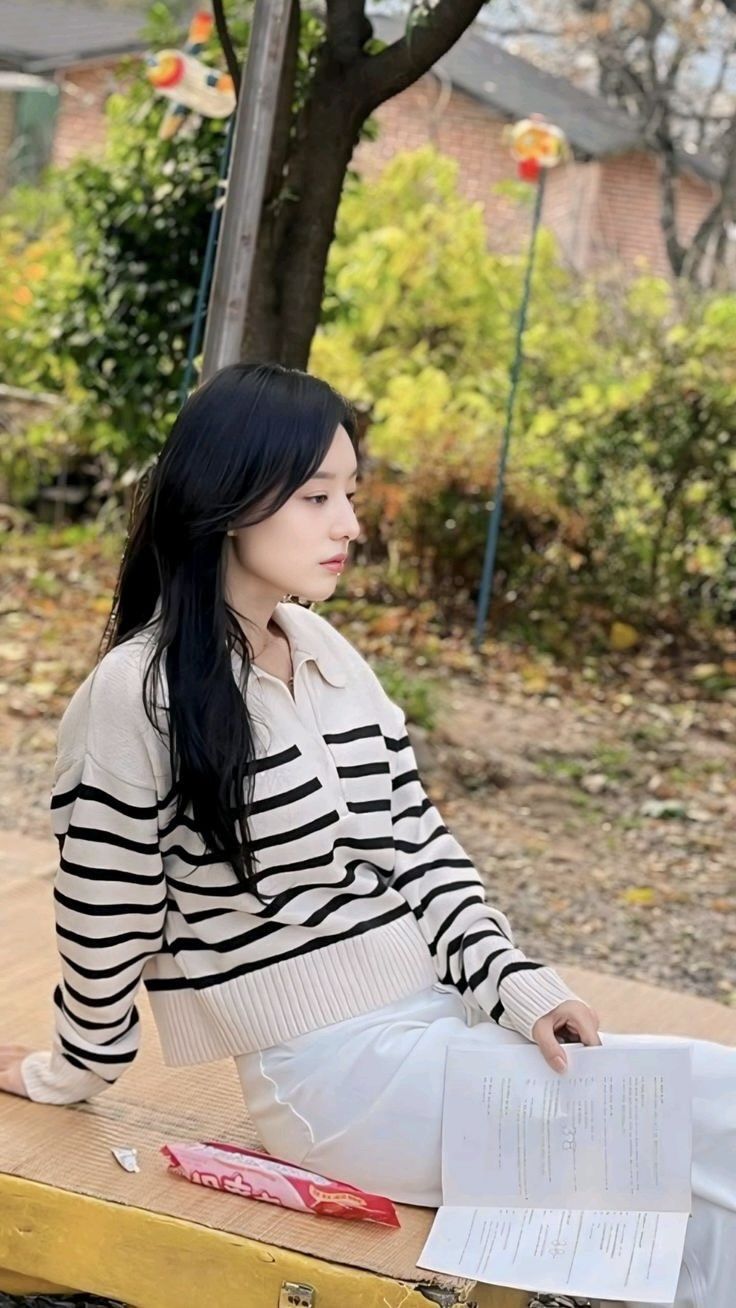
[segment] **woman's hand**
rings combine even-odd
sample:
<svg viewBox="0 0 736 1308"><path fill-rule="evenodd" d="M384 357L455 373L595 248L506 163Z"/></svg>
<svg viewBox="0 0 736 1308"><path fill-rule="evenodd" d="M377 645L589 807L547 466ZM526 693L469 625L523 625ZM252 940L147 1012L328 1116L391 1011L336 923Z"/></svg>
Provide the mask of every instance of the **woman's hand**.
<svg viewBox="0 0 736 1308"><path fill-rule="evenodd" d="M8 1092L22 1097L29 1098L21 1074L21 1064L25 1058L32 1050L23 1046L11 1045L0 1045L0 1091Z"/></svg>
<svg viewBox="0 0 736 1308"><path fill-rule="evenodd" d="M599 1020L597 1015L584 1001L568 1000L559 1005L549 1013L536 1021L532 1030L532 1037L539 1047L549 1065L556 1071L561 1072L567 1068L567 1059L563 1045L559 1043L558 1036L567 1041L579 1042L587 1046L602 1045L598 1034Z"/></svg>

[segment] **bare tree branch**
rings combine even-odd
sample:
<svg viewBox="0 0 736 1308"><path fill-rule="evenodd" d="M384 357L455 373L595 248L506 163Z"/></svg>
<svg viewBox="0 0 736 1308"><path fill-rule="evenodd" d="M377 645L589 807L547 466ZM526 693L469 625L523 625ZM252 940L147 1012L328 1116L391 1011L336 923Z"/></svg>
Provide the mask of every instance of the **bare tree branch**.
<svg viewBox="0 0 736 1308"><path fill-rule="evenodd" d="M717 233L736 218L736 117L735 115L726 137L726 163L720 186L720 194L697 230L684 259L683 272L693 279L699 278L710 242Z"/></svg>
<svg viewBox="0 0 736 1308"><path fill-rule="evenodd" d="M450 49L474 20L482 7L485 0L442 0L423 18L407 28L404 36L379 53L367 59L362 71L363 104L369 113L382 102L404 90L425 73Z"/></svg>
<svg viewBox="0 0 736 1308"><path fill-rule="evenodd" d="M694 116L699 126L697 144L700 149L705 141L707 123L715 121L712 115L713 105L723 86L730 59L735 51L733 43L722 50L719 62L718 72L704 104L702 116Z"/></svg>
<svg viewBox="0 0 736 1308"><path fill-rule="evenodd" d="M685 249L680 242L677 227L677 181L678 171L676 158L670 142L660 153L661 174L660 179L661 200L660 213L660 221L669 263L672 270L676 277L681 276L685 254Z"/></svg>

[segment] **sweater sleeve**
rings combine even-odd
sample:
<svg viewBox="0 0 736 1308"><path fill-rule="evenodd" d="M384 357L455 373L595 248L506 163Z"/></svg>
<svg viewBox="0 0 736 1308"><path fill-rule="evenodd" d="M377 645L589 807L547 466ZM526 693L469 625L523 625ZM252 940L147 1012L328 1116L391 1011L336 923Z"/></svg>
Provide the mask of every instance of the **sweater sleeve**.
<svg viewBox="0 0 736 1308"><path fill-rule="evenodd" d="M145 749L135 738L135 728L123 710L107 733L99 716L94 734L114 747L116 737L124 736L128 755L135 754L136 781L125 780L100 762L87 747L81 760L58 759L51 801L52 824L61 850L53 895L61 980L54 993L54 1027L51 1050L27 1055L20 1070L30 1099L62 1105L84 1100L108 1088L134 1060L139 1044L139 1016L134 1002L146 961L163 946L166 905L165 881L159 848L157 792Z"/></svg>
<svg viewBox="0 0 736 1308"><path fill-rule="evenodd" d="M530 960L514 944L509 921L501 911L486 902L485 891L478 872L457 840L451 835L423 788L402 710L389 699L387 709L391 725L385 739L390 751L392 784L392 823L396 855L391 884L408 901L429 946L439 979L464 994L470 992L476 1005L496 1022L531 1039L535 1022L566 1000L578 998L554 971L540 962Z"/></svg>

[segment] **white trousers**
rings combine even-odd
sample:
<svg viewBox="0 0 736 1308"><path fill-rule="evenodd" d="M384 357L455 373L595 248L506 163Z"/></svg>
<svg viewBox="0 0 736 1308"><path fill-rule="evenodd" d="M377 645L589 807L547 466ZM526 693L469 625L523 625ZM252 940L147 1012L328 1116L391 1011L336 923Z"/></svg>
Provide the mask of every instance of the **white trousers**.
<svg viewBox="0 0 736 1308"><path fill-rule="evenodd" d="M441 1138L445 1055L449 1044L458 1037L490 1053L501 1044L527 1044L522 1036L501 1028L461 997L455 988L440 984L378 1010L307 1034L270 1049L238 1057L236 1061L246 1103L268 1152L406 1204L436 1207L441 1204ZM685 1044L691 1049L693 1085L693 1206L674 1308L736 1308L736 1049L709 1042L662 1036L628 1036L601 1033L602 1044L627 1048L640 1043Z"/></svg>

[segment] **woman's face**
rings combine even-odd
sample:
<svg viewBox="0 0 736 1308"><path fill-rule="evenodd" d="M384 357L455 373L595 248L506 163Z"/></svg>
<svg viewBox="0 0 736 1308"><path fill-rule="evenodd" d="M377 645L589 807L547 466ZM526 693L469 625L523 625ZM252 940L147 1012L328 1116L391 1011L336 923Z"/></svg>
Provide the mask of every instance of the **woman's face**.
<svg viewBox="0 0 736 1308"><path fill-rule="evenodd" d="M328 453L316 473L295 492L280 509L260 523L235 530L230 539L239 580L265 599L289 594L313 601L326 600L334 591L342 569L325 567L326 560L347 556L350 542L358 538L360 527L353 508L357 471L356 456L348 432L339 425Z"/></svg>

